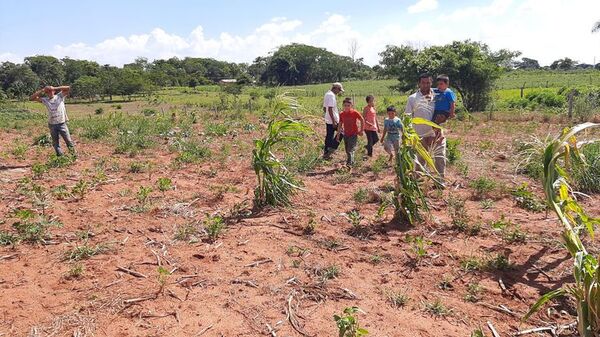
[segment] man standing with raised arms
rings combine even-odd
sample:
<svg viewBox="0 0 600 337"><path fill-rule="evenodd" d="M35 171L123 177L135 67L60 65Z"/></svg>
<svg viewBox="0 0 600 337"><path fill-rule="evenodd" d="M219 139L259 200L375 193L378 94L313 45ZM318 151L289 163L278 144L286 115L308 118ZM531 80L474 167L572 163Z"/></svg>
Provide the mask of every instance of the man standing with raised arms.
<svg viewBox="0 0 600 337"><path fill-rule="evenodd" d="M52 144L57 156L62 156L63 152L60 146L59 140L59 136L62 137L68 148L71 153L75 155L74 146L67 124L68 118L64 101L65 97L70 93L70 86L61 86L57 87L47 86L32 94L29 100L39 102L45 105L48 111L48 124L50 131L52 140ZM41 93L46 93L46 97L40 97Z"/></svg>
<svg viewBox="0 0 600 337"><path fill-rule="evenodd" d="M336 96L339 94L344 92L342 84L338 82L332 84L331 90L327 91L324 97L323 106L324 117L326 125L326 135L324 147L324 159L329 159L333 153L339 147L339 141L336 140L335 133L337 131L339 123L339 114L336 101Z"/></svg>

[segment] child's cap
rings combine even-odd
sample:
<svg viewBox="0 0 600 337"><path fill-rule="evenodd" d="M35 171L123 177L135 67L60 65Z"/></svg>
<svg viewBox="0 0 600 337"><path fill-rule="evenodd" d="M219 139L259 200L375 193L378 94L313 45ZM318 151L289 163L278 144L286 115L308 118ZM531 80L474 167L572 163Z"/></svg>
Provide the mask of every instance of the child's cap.
<svg viewBox="0 0 600 337"><path fill-rule="evenodd" d="M394 111L392 112L396 112L396 110L395 106L392 105L387 107L387 112Z"/></svg>

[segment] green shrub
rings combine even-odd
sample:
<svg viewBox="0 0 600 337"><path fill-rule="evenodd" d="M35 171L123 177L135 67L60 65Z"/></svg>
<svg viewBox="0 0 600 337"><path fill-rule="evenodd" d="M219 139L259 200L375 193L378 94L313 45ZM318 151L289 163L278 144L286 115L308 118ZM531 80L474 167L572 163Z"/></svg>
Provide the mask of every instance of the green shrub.
<svg viewBox="0 0 600 337"><path fill-rule="evenodd" d="M196 163L208 158L211 156L211 152L208 147L190 139L185 140L179 140L175 142L173 146L179 153L175 160L179 163Z"/></svg>
<svg viewBox="0 0 600 337"><path fill-rule="evenodd" d="M540 212L546 210L545 204L532 193L529 189L527 183L523 183L522 185L511 191L512 196L514 197L516 202L519 207L523 209L528 210L535 212Z"/></svg>
<svg viewBox="0 0 600 337"><path fill-rule="evenodd" d="M205 134L208 136L225 136L228 132L228 128L226 124L224 123L220 124L212 123L207 123L204 128Z"/></svg>
<svg viewBox="0 0 600 337"><path fill-rule="evenodd" d="M459 149L460 141L459 139L447 139L447 144L446 142L447 150L446 154L448 162L448 163L453 164L461 158L461 153Z"/></svg>
<svg viewBox="0 0 600 337"><path fill-rule="evenodd" d="M52 142L48 134L44 133L45 134L40 135L35 138L34 137L33 145L40 146L50 146Z"/></svg>
<svg viewBox="0 0 600 337"><path fill-rule="evenodd" d="M559 108L564 106L566 101L565 97L556 93L552 91L546 90L539 91L534 91L530 92L525 95L525 99L529 100L530 102L534 102L545 107L553 108L551 107Z"/></svg>
<svg viewBox="0 0 600 337"><path fill-rule="evenodd" d="M495 181L489 178L485 177L480 177L473 181L468 186L474 189L474 197L479 200L486 199L490 198L498 185Z"/></svg>

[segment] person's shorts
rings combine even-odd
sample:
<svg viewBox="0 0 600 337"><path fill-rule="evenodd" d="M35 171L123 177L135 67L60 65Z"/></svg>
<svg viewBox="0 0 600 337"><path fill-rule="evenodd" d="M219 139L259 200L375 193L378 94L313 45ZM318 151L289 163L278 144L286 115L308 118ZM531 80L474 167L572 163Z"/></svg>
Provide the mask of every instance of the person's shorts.
<svg viewBox="0 0 600 337"><path fill-rule="evenodd" d="M400 140L394 140L386 139L383 144L384 148L385 151L390 154L397 152L399 152L398 151L400 147Z"/></svg>
<svg viewBox="0 0 600 337"><path fill-rule="evenodd" d="M444 120L447 120L449 117L450 113L449 111L441 110L435 110L431 120L432 121L436 122L435 121L438 115L439 116L443 116L445 117Z"/></svg>

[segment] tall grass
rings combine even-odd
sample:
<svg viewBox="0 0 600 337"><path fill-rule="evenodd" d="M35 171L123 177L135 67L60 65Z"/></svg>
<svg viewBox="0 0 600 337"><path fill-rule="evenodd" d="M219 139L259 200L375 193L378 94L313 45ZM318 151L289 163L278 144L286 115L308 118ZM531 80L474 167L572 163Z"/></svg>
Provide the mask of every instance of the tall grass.
<svg viewBox="0 0 600 337"><path fill-rule="evenodd" d="M287 206L291 204L290 197L300 187L300 183L278 158L275 154L278 146L290 142L301 142L304 135L312 131L306 124L292 118L287 112L298 109L297 100L283 93L277 97L274 106L274 110L271 116L265 135L260 139L256 139L252 163L258 181L255 191L254 205L259 208L267 205L276 206Z"/></svg>
<svg viewBox="0 0 600 337"><path fill-rule="evenodd" d="M523 319L527 319L547 302L556 297L567 295L571 297L576 301L578 317L578 332L581 337L595 337L600 336L600 269L597 258L588 252L580 237L585 230L593 240L594 234L594 226L600 224L599 220L588 217L573 195L572 190L569 184L570 178L567 169L571 162L584 162L585 158L580 153L580 147L589 142L577 142L575 136L584 130L600 126L600 124L584 123L564 131L562 135L551 142L547 147L544 154L544 176L543 183L547 202L557 215L563 227L562 238L565 247L573 258L573 275L576 283L552 291L542 296L531 308Z"/></svg>

